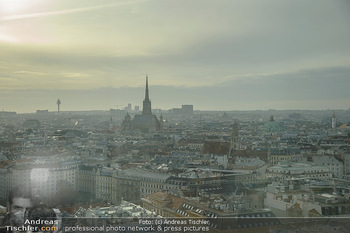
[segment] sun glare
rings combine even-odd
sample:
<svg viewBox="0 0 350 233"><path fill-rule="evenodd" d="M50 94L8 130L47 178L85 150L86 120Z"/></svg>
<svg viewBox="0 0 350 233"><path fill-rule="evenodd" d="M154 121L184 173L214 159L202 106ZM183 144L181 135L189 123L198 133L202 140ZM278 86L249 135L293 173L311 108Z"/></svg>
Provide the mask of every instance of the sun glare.
<svg viewBox="0 0 350 233"><path fill-rule="evenodd" d="M26 7L24 5L29 1L27 0L0 0L1 7L0 7L2 11L9 13L13 13L18 11Z"/></svg>
<svg viewBox="0 0 350 233"><path fill-rule="evenodd" d="M0 11L2 11L4 13L18 13L22 11L31 7L34 3L35 1L37 4L37 1L25 0L0 0Z"/></svg>

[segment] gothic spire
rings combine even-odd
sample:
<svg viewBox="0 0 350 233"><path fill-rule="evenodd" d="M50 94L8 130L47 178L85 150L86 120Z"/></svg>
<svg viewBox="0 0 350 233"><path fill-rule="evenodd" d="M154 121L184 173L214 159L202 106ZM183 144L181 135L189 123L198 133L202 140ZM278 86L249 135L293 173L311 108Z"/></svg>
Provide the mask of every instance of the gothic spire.
<svg viewBox="0 0 350 233"><path fill-rule="evenodd" d="M148 75L146 75L146 85L145 96L145 100L149 100L149 96L148 83Z"/></svg>
<svg viewBox="0 0 350 233"><path fill-rule="evenodd" d="M152 115L151 108L151 102L149 98L148 81L148 75L146 75L146 83L145 98L143 102L143 110L142 115Z"/></svg>

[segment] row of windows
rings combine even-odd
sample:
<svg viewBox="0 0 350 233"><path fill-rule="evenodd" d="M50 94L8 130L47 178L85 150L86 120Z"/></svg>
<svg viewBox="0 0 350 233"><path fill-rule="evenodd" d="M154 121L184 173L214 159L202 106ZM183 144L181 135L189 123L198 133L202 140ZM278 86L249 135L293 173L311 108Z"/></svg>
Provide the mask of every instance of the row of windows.
<svg viewBox="0 0 350 233"><path fill-rule="evenodd" d="M163 187L163 185L151 183L152 184L146 183L141 183L141 187L146 187L155 188L162 189Z"/></svg>
<svg viewBox="0 0 350 233"><path fill-rule="evenodd" d="M334 163L330 164L329 162L328 165L329 166L334 166ZM339 164L336 164L336 166L339 166ZM324 162L323 165L326 165Z"/></svg>

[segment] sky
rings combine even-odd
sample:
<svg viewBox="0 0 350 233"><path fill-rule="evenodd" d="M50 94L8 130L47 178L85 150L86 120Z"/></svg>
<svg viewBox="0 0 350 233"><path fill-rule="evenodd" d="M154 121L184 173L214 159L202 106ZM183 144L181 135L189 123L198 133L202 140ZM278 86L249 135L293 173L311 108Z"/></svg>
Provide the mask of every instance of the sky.
<svg viewBox="0 0 350 233"><path fill-rule="evenodd" d="M105 110L124 107L129 104L142 106L146 74L148 74L152 107L165 110L192 103L195 110L226 110L305 109L349 109L350 103L350 0L295 0L291 1L263 0L108 0L0 0L0 111L33 112L39 109L57 110L56 99L61 98L61 111L84 110Z"/></svg>

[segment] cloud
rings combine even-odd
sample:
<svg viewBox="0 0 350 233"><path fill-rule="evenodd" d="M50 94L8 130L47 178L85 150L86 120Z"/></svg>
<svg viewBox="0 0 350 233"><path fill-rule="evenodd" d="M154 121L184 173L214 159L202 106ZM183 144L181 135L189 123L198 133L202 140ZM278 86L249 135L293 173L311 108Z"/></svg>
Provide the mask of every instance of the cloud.
<svg viewBox="0 0 350 233"><path fill-rule="evenodd" d="M347 90L350 85L350 67L346 66L342 67L326 67L310 69L303 69L292 72L268 74L259 74L251 75L247 78L235 79L227 80L220 85L224 88L231 87L233 92L235 92L239 95L245 96L244 99L253 101L260 98L271 101L274 100L281 100L286 101L290 100L301 101L307 101L338 99L350 99L350 94Z"/></svg>
<svg viewBox="0 0 350 233"><path fill-rule="evenodd" d="M38 76L46 75L46 73L33 71L16 71L12 73L16 74L20 74L35 75L40 75Z"/></svg>
<svg viewBox="0 0 350 233"><path fill-rule="evenodd" d="M350 94L347 90L350 85L350 67L325 67L325 68L301 70L292 72L271 74L249 74L244 77L230 79L216 85L206 86L199 85L190 87L183 86L159 85L150 78L150 96L153 108L168 109L186 104L193 104L195 109L210 110L232 110L265 109L326 109L349 108ZM5 109L12 108L17 111L33 111L37 109L55 109L54 103L59 95L66 110L110 109L117 105L121 106L130 103L141 106L144 96L144 82L139 80L140 87L133 87L127 86L116 88L116 87L81 89L81 85L72 85L72 90L56 89L31 89L13 90L4 94L0 94L0 98L7 96L8 100L4 105ZM24 106L22 102L28 102Z"/></svg>
<svg viewBox="0 0 350 233"><path fill-rule="evenodd" d="M81 99L80 94L95 93L100 102L79 103L78 107L97 108L106 94L126 101L138 93L133 91L139 87L143 88L145 74L149 74L156 105L161 106L174 106L181 102L192 101L201 108L215 109L258 108L269 105L280 106L301 103L310 107L312 103L321 106L321 99L327 106L330 100L343 104L349 97L347 93L350 58L350 25L349 4L340 1L332 2L322 0L312 1L295 0L290 2L269 0L237 1L224 0L216 1L205 0L181 1L103 1L102 5L90 5L100 2L83 0L71 1L63 0L35 9L47 9L38 13L33 9L2 19L0 51L0 65L2 82L1 89L18 90L18 96L36 102L36 93L27 89L40 90L43 95L51 96L48 92L54 87L60 92L67 91L73 100ZM116 97L114 91L125 94ZM113 88L106 92L105 87ZM12 39L18 39L16 43Z"/></svg>
<svg viewBox="0 0 350 233"><path fill-rule="evenodd" d="M90 76L89 74L79 73L62 73L60 74L64 77L71 78L81 78L90 77Z"/></svg>
<svg viewBox="0 0 350 233"><path fill-rule="evenodd" d="M28 14L14 15L7 16L0 18L0 21L7 21L20 20L34 18L44 17L58 15L62 15L80 12L82 12L100 9L125 5L139 2L142 0L136 0L132 1L120 2L111 4L99 5L88 7L84 7L80 8L70 9L55 11Z"/></svg>

